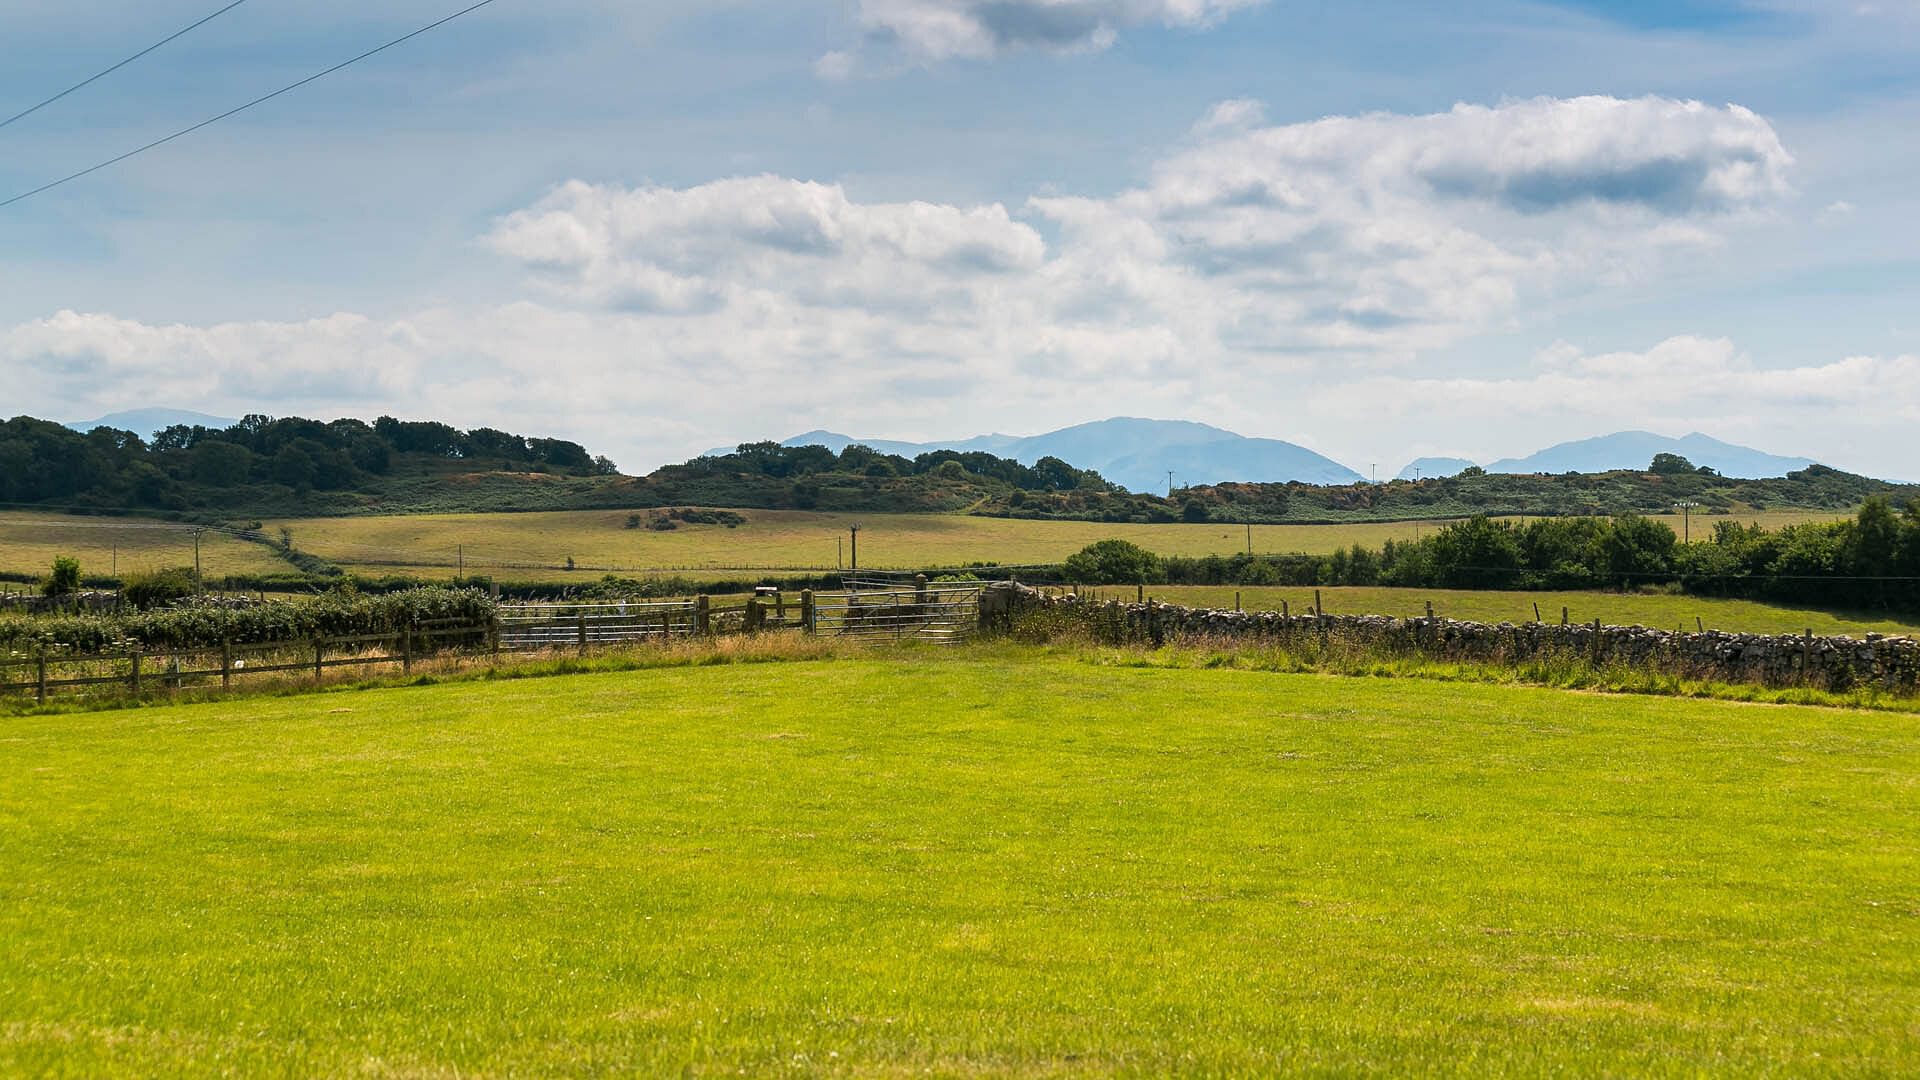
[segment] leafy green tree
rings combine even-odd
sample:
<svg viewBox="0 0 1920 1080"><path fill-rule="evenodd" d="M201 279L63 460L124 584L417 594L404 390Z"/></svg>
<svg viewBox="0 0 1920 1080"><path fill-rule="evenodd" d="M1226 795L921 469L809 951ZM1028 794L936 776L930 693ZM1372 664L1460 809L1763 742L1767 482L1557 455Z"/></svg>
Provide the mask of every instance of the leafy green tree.
<svg viewBox="0 0 1920 1080"><path fill-rule="evenodd" d="M1433 563L1442 583L1450 587L1473 588L1513 588L1522 563L1521 547L1514 526L1507 522L1495 522L1481 515L1443 528L1433 539Z"/></svg>
<svg viewBox="0 0 1920 1080"><path fill-rule="evenodd" d="M1677 454L1662 452L1655 455L1647 471L1659 475L1676 475L1696 472L1695 466L1685 457Z"/></svg>
<svg viewBox="0 0 1920 1080"><path fill-rule="evenodd" d="M1063 575L1071 582L1078 584L1121 584L1156 583L1165 580L1165 566L1157 555L1128 541L1111 539L1093 543L1068 558L1062 566Z"/></svg>
<svg viewBox="0 0 1920 1080"><path fill-rule="evenodd" d="M69 595L78 591L80 587L80 565L76 559L64 556L54 559L51 575L43 586L43 593L50 597L60 597Z"/></svg>

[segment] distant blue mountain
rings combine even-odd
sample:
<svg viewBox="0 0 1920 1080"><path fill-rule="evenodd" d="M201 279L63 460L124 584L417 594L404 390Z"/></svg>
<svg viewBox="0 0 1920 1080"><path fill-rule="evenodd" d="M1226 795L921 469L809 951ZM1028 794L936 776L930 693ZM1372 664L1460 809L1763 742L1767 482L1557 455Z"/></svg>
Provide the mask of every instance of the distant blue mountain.
<svg viewBox="0 0 1920 1080"><path fill-rule="evenodd" d="M1293 480L1321 484L1344 484L1362 481L1360 474L1313 451L1282 440L1250 437L1196 422L1117 417L1026 437L992 434L957 441L920 443L856 438L820 429L784 440L784 446L822 445L837 452L856 441L880 451L909 457L936 450L981 451L1031 464L1046 456L1057 457L1077 467L1094 469L1107 479L1134 491L1165 491L1170 470L1180 486L1230 482L1282 482Z"/></svg>
<svg viewBox="0 0 1920 1080"><path fill-rule="evenodd" d="M1403 480L1412 480L1424 478L1442 478L1455 476L1476 463L1466 459L1446 457L1422 457L1411 462L1399 472L1396 478Z"/></svg>
<svg viewBox="0 0 1920 1080"><path fill-rule="evenodd" d="M219 417L193 411L156 407L117 412L92 421L70 422L64 426L84 432L103 426L125 431L131 431L146 438L161 430L176 425L196 425L212 428L224 429L238 423L236 419Z"/></svg>
<svg viewBox="0 0 1920 1080"><path fill-rule="evenodd" d="M1559 444L1523 458L1504 459L1485 466L1489 473L1589 473L1623 469L1645 469L1657 453L1681 454L1696 466L1709 466L1725 476L1741 478L1779 477L1814 464L1810 459L1778 456L1693 433L1677 439L1642 431L1630 431Z"/></svg>

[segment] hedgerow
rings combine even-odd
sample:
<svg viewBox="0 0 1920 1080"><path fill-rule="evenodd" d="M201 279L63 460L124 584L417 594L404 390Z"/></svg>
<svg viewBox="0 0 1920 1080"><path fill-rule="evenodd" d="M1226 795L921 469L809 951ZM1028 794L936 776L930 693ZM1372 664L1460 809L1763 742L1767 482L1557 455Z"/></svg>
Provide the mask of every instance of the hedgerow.
<svg viewBox="0 0 1920 1080"><path fill-rule="evenodd" d="M388 633L445 620L487 622L495 616L497 604L480 590L424 587L379 595L337 592L300 600L275 601L236 607L213 600L189 600L164 609L113 614L17 615L0 617L0 651L29 652L41 649L85 653L127 645L149 648L186 648L216 646L223 641L242 644L303 640L312 638Z"/></svg>

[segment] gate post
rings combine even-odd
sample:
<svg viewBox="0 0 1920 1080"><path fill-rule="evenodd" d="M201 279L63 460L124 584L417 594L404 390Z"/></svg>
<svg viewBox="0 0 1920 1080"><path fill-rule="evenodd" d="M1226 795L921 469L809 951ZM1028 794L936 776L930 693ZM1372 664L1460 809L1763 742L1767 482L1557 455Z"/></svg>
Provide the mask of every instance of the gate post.
<svg viewBox="0 0 1920 1080"><path fill-rule="evenodd" d="M584 612L579 612L576 617L577 623L576 629L577 633L577 642L579 655L583 657L588 653L588 640L587 617Z"/></svg>
<svg viewBox="0 0 1920 1080"><path fill-rule="evenodd" d="M699 636L709 636L711 632L710 599L706 594L697 595L694 601L694 632Z"/></svg>
<svg viewBox="0 0 1920 1080"><path fill-rule="evenodd" d="M817 633L817 613L814 592L810 589L804 589L801 596L801 620L804 632L810 635Z"/></svg>

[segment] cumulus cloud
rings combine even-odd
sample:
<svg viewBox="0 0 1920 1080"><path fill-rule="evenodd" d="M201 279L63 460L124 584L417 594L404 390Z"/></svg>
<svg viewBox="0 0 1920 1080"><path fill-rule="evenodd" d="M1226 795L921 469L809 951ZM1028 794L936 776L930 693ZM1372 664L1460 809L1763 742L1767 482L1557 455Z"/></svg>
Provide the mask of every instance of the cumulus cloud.
<svg viewBox="0 0 1920 1080"><path fill-rule="evenodd" d="M897 50L913 60L925 62L959 59L986 60L1007 52L1031 49L1057 53L1097 51L1111 47L1121 29L1148 24L1188 28L1208 26L1236 10L1258 5L1265 0L861 0L857 19L871 47ZM825 78L843 78L852 71L858 57L854 51L837 51L822 57L815 70Z"/></svg>
<svg viewBox="0 0 1920 1080"><path fill-rule="evenodd" d="M353 409L356 401L434 401L414 410L551 428L617 451L626 465L648 465L720 442L877 414L897 434L1045 427L1129 400L1274 430L1254 418L1280 416L1303 386L1356 370L1388 370L1425 350L1511 323L1534 301L1658 271L1668 257L1712 244L1784 193L1790 159L1768 122L1745 109L1657 99L1580 98L1466 106L1427 116L1374 115L1265 126L1254 102L1221 105L1128 191L1035 197L1020 205L861 201L840 185L765 175L674 188L569 183L494 224L483 243L525 273L539 299L481 311L427 311L385 321L343 314L309 322L161 328L69 312L0 335L0 358L50 371L69 397L175 378L215 387L217 400ZM1423 396L1430 387L1392 383L1381 387ZM1544 381L1514 392L1556 392Z"/></svg>

